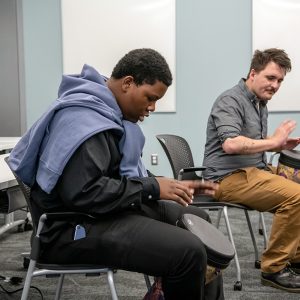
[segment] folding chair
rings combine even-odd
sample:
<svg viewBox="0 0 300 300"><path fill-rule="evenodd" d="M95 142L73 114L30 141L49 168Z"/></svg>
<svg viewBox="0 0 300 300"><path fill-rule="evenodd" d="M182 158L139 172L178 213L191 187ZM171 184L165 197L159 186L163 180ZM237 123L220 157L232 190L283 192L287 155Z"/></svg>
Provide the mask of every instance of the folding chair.
<svg viewBox="0 0 300 300"><path fill-rule="evenodd" d="M110 290L111 296L113 300L118 300L118 298L114 281L114 273L117 271L107 266L74 264L61 265L63 264L45 264L39 262L41 241L40 240L40 234L46 220L80 220L94 218L93 216L87 214L74 212L49 213L43 214L37 221L34 217L34 214L32 210L30 193L31 193L30 187L23 183L17 175L12 171L24 195L32 217L33 227L33 236L30 255L30 260L22 294L21 300L26 300L28 297L29 291L33 277L42 276L44 275L53 277L55 276L59 277L58 283L57 285L55 298L56 300L60 299L64 278L66 274L86 274L95 275L106 274ZM8 164L8 156L4 159Z"/></svg>
<svg viewBox="0 0 300 300"><path fill-rule="evenodd" d="M156 137L164 150L170 163L174 177L179 180L186 179L195 179L196 173L197 171L201 172L207 168L205 167L195 167L191 149L186 140L180 136L168 134L161 134L156 136ZM257 245L256 242L248 211L252 209L242 205L224 202L218 202L213 197L205 196L196 196L192 205L207 209L217 209L219 213L216 226L219 227L220 218L223 212L228 235L235 251L235 257L234 257L237 273L237 280L234 285L234 290L242 290L241 273L239 261L228 216L228 209L233 208L243 210L245 215L252 241L255 253L255 268L260 268L260 263ZM262 228L265 242L267 240L267 236L265 226ZM263 213L260 213L260 218L264 226Z"/></svg>

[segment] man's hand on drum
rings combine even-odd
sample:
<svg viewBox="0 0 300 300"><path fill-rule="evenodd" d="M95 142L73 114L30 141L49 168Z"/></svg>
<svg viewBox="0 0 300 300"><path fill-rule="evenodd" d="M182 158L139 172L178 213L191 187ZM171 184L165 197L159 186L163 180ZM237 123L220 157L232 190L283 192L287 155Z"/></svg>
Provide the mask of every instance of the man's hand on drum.
<svg viewBox="0 0 300 300"><path fill-rule="evenodd" d="M156 177L160 187L160 199L171 200L175 201L183 206L187 206L193 202L194 195L203 194L213 196L215 192L218 188L218 184L209 181L195 180L184 180L180 181L173 179L162 177Z"/></svg>
<svg viewBox="0 0 300 300"><path fill-rule="evenodd" d="M300 144L300 138L298 137L296 138L288 138L286 142L282 147L282 150L291 150L293 149Z"/></svg>

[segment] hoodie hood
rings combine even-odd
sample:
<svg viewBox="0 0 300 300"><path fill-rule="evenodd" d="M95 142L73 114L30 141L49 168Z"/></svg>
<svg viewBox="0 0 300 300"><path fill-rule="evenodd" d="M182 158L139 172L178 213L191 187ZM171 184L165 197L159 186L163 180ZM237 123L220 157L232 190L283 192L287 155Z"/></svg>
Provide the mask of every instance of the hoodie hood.
<svg viewBox="0 0 300 300"><path fill-rule="evenodd" d="M120 168L120 175L128 177L141 176L146 176L146 170L141 161L141 155L145 139L140 127L135 123L129 122L123 119L121 111L114 96L106 84L106 78L98 73L94 68L84 64L81 74L63 76L59 91L59 97L21 139L10 154L9 164L23 182L30 186L36 181L45 192L50 193L54 187L66 164L74 152L86 139L99 132L113 129L120 137L120 151L123 155ZM131 131L135 132L136 136L132 137Z"/></svg>

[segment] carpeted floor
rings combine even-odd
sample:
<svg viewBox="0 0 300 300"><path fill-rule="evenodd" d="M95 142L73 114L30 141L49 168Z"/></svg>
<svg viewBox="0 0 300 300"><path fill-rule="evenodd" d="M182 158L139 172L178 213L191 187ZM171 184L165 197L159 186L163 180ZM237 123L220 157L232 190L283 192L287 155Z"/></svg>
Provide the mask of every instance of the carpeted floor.
<svg viewBox="0 0 300 300"><path fill-rule="evenodd" d="M254 268L254 252L249 233L243 213L237 210L230 210L229 213L233 232L241 266L243 291L234 291L233 286L236 280L236 273L234 261L223 273L224 283L225 298L229 300L241 299L246 300L250 299L277 300L293 300L300 299L300 294L287 293L276 289L265 287L260 284L260 270ZM18 276L25 277L26 272L23 268L23 260L21 253L29 250L30 231L19 232L14 228L0 236L0 275L7 277L12 276ZM110 296L105 276L95 277L87 277L80 275L71 275L66 277L63 289L63 294L61 299L69 300L84 299L90 300L94 299L103 300L111 299ZM115 280L118 294L120 300L141 300L146 292L146 287L143 275L124 271L118 271L115 276ZM55 286L57 278L42 278L34 278L32 284L40 289L45 300L54 299ZM20 299L21 291L7 296L0 288L0 300ZM257 233L258 213L251 211L250 216L256 233ZM1 280L0 283L5 289L12 291L23 286L21 285L14 286ZM36 290L31 289L29 299L36 300L43 299ZM263 239L261 235L256 234L258 245L260 252L263 250ZM266 223L269 230L272 218L271 214L265 214ZM226 233L224 220L221 221L220 229ZM16 212L16 218L22 218L22 213ZM3 215L0 215L0 225L3 224ZM215 212L211 212L213 221L216 217Z"/></svg>

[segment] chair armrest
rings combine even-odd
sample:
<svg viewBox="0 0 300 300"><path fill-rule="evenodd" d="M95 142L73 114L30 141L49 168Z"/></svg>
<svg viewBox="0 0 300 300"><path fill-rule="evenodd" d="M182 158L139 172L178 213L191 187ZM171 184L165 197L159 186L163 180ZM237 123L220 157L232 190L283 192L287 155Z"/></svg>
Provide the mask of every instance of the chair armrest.
<svg viewBox="0 0 300 300"><path fill-rule="evenodd" d="M184 172L192 172L199 171L203 171L207 169L207 167L202 166L200 167L194 167L184 168L179 171L182 172L180 171Z"/></svg>
<svg viewBox="0 0 300 300"><path fill-rule="evenodd" d="M73 221L75 220L79 222L83 220L84 219L95 219L95 217L91 215L85 213L75 212L56 212L54 213L45 213L41 215L39 220L37 229L36 234L37 238L39 238L39 235L43 227L46 220L50 220L61 221L59 220L68 221Z"/></svg>
<svg viewBox="0 0 300 300"><path fill-rule="evenodd" d="M91 215L87 214L78 212L59 212L55 213L45 213L40 216L36 233L32 240L32 248L30 256L30 258L35 260L36 261L38 260L40 253L41 242L40 241L40 234L44 225L46 220L65 220L63 221L70 220L74 220L79 221L83 219L94 219L96 218Z"/></svg>
<svg viewBox="0 0 300 300"><path fill-rule="evenodd" d="M47 220L65 220L63 221L69 220L88 219L95 219L95 217L89 214L78 212L57 212L53 213L45 213L45 216Z"/></svg>
<svg viewBox="0 0 300 300"><path fill-rule="evenodd" d="M208 168L204 166L200 166L198 167L192 167L184 168L180 170L178 176L178 180L182 180L183 174L185 173L189 173L199 171L201 171L201 175L199 176L202 176L202 171L206 170Z"/></svg>

